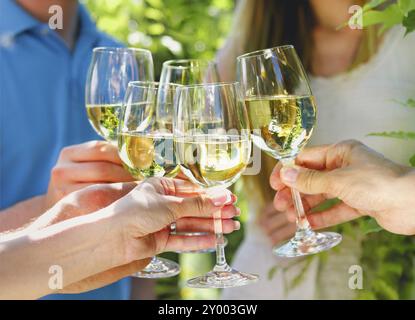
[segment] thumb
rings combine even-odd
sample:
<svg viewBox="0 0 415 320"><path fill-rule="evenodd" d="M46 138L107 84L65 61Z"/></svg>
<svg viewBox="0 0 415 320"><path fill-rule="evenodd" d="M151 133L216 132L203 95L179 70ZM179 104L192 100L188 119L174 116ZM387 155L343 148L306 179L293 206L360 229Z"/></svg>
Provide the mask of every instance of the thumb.
<svg viewBox="0 0 415 320"><path fill-rule="evenodd" d="M307 194L312 194L329 193L331 177L328 172L313 170L301 167L283 167L280 172L280 176L283 183L290 187L294 188L300 192Z"/></svg>

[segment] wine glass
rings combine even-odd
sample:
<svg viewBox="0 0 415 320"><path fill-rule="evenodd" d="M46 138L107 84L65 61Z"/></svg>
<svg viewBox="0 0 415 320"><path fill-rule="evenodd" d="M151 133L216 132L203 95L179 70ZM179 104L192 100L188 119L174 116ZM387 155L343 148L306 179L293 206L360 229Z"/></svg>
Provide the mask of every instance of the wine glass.
<svg viewBox="0 0 415 320"><path fill-rule="evenodd" d="M175 102L175 115L173 125L176 156L183 172L189 180L205 189L207 194L222 193L239 178L245 169L249 160L251 148L250 132L248 118L239 84L234 83L217 83L182 86L178 87ZM202 276L189 280L186 284L191 287L204 288L222 288L240 286L252 283L258 280L258 276L237 271L229 266L226 261L224 249L224 239L222 230L221 211L214 213L214 227L216 238L216 264L213 270Z"/></svg>
<svg viewBox="0 0 415 320"><path fill-rule="evenodd" d="M173 103L176 85L160 85L155 82L147 82L135 81L129 82L121 114L118 133L118 146L119 154L124 166L133 176L139 180L151 177L174 176L178 171L179 167L176 163L173 145L172 123L166 120L165 114L170 114ZM177 263L163 258L153 257L149 265L133 275L141 278L161 278L175 276L181 271Z"/></svg>
<svg viewBox="0 0 415 320"><path fill-rule="evenodd" d="M262 50L242 55L237 58L237 76L243 88L243 92L252 130L252 139L255 145L279 161L285 166L293 166L295 158L308 141L312 133L316 118L316 106L305 71L293 46L288 45ZM293 201L297 214L297 230L295 236L282 246L272 249L275 255L285 257L293 257L314 254L331 248L340 243L342 238L340 234L332 232L314 232L311 228L305 214L300 194L297 190L291 189Z"/></svg>
<svg viewBox="0 0 415 320"><path fill-rule="evenodd" d="M145 49L114 47L99 47L93 49L93 55L87 76L85 96L87 114L89 121L96 132L106 140L114 144L117 144L117 132L120 112L124 96L129 82L134 80L149 81L154 81L153 62L151 52Z"/></svg>
<svg viewBox="0 0 415 320"><path fill-rule="evenodd" d="M160 79L160 83L171 83L183 85L190 85L208 83L219 82L219 76L216 63L213 61L201 59L174 59L163 62ZM172 224L171 229L172 233L188 236L199 236L206 235L208 232L179 232L175 230L175 224ZM215 247L201 250L175 251L178 253L204 253L215 252ZM227 239L224 237L225 247L227 244Z"/></svg>
<svg viewBox="0 0 415 320"><path fill-rule="evenodd" d="M175 60L169 60L164 62L162 66L162 70L160 78L160 83L174 83L184 85L201 84L206 83L219 82L219 76L216 63L212 61L201 59L179 59Z"/></svg>

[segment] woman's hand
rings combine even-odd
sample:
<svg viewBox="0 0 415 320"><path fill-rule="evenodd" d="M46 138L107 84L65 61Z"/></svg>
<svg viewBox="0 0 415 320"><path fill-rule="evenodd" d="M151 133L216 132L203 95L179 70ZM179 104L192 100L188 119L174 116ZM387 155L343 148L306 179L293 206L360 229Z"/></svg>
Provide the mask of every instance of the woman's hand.
<svg viewBox="0 0 415 320"><path fill-rule="evenodd" d="M68 194L72 192L91 185L99 183L105 183L126 182L134 180L128 172L123 167L116 147L105 141L91 141L84 143L67 147L62 150L55 166L52 170L48 190L46 197L46 209L52 207L55 203Z"/></svg>
<svg viewBox="0 0 415 320"><path fill-rule="evenodd" d="M414 169L396 164L357 141L346 141L337 144L305 149L297 158L296 163L302 167L288 168L282 168L280 164L276 166L270 180L271 186L278 191L274 200L275 209L288 212L288 217L292 222L296 219L289 188L287 186L295 188L305 194L303 202L306 212L322 202L326 199L338 197L343 202L325 211L307 215L311 225L316 228L323 228L351 220L366 215L375 218L380 225L388 231L400 234L415 234L415 173Z"/></svg>
<svg viewBox="0 0 415 320"><path fill-rule="evenodd" d="M114 236L113 243L119 243L117 248L106 254L110 256L115 252L124 252L123 258L114 260L122 260L121 264L109 269L90 276L80 281L66 285L59 293L75 293L87 291L98 288L118 280L144 268L149 262L151 256L163 251L190 250L205 249L214 246L214 235L191 237L170 235L168 226L177 216L177 231L213 232L213 221L210 213L220 209L222 213L222 224L224 233L229 233L239 228L239 222L230 219L239 214L239 210L230 204L236 200L233 195L227 194L219 197L217 206L212 205L212 200L205 195L200 195L196 187L190 183L185 181L168 179L150 179L140 185L136 183L123 183L94 185L72 193L63 199L51 210L35 221L30 227L29 231L38 230L66 220L88 214L101 209L102 214L112 213L113 229L119 229L120 238L124 241L118 242ZM118 226L120 221L131 221L126 225ZM228 205L219 204L228 201Z"/></svg>
<svg viewBox="0 0 415 320"><path fill-rule="evenodd" d="M289 220L286 214L282 212L277 211L274 207L272 203L269 203L264 209L262 213L259 218L258 222L260 226L264 231L271 241L272 245L276 245L283 241L291 238L294 234L296 230L296 226L294 222Z"/></svg>
<svg viewBox="0 0 415 320"><path fill-rule="evenodd" d="M224 233L229 233L239 228L239 222L230 219L241 213L233 204L236 199L227 189L213 197L206 194L204 190L187 181L177 179L157 178L151 178L141 183L126 196L110 205L107 209L114 212L114 218L124 222L125 260L128 262L143 258L152 256L165 251L185 251L205 249L214 246L215 242L214 234L194 237L177 234L170 234L170 223L177 222L177 232L198 231L214 232L213 214L220 212L222 219L222 225Z"/></svg>

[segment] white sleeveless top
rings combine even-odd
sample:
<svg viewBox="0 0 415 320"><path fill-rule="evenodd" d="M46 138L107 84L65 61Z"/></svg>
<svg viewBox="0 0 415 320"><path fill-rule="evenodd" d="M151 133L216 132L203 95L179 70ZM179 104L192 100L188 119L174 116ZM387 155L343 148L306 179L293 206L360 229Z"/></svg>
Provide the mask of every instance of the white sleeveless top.
<svg viewBox="0 0 415 320"><path fill-rule="evenodd" d="M368 62L347 73L328 78L310 77L310 81L317 104L317 124L309 145L333 143L348 139L357 139L391 159L402 164L408 164L408 160L415 152L415 141L369 136L368 133L390 131L415 131L415 110L398 104L394 100L405 101L409 98L415 98L415 32L404 37L404 30L400 27L395 27L386 34L377 54ZM330 251L324 263L317 257L294 259L284 259L273 256L271 251L272 247L268 239L254 221L256 209L252 208L246 236L235 257L233 266L241 271L256 273L262 278L256 285L227 289L223 291L222 299L349 299L355 297L355 291L348 288L349 267L359 262L360 248L360 241L357 236L352 238L346 237L336 249ZM268 275L275 265L277 266L271 280Z"/></svg>

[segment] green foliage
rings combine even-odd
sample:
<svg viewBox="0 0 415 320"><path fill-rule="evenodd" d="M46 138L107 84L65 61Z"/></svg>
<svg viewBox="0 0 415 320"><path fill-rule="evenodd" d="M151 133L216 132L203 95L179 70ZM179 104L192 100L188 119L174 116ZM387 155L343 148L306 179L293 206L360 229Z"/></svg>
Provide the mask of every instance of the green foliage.
<svg viewBox="0 0 415 320"><path fill-rule="evenodd" d="M371 218L366 218L368 219L362 219L361 224L361 229L364 234L367 235L371 233L379 232L383 230L383 228L379 226L375 219Z"/></svg>
<svg viewBox="0 0 415 320"><path fill-rule="evenodd" d="M402 24L406 29L406 34L415 30L415 0L399 0L394 3L389 3L385 0L372 0L363 7L363 26L365 27L373 25L382 25L380 32L383 32L398 24ZM385 7L385 3L389 4Z"/></svg>
<svg viewBox="0 0 415 320"><path fill-rule="evenodd" d="M391 131L387 132L383 132L371 133L367 135L369 136L373 136L391 138L406 140L415 140L415 131ZM396 100L392 100L399 104L406 107L411 108L415 108L415 100L411 98L410 98L405 102L398 101ZM411 161L410 162L412 166L415 160L413 156L409 161Z"/></svg>
<svg viewBox="0 0 415 320"><path fill-rule="evenodd" d="M391 100L403 106L405 106L411 108L415 108L415 99L409 98L411 99L407 99L409 100L403 102L398 100Z"/></svg>
<svg viewBox="0 0 415 320"><path fill-rule="evenodd" d="M364 272L364 289L359 292L359 299L414 299L414 287L415 281L414 272L415 264L414 266L415 246L414 241L412 237L403 236L391 234L385 231L369 234L363 243L363 250L361 262Z"/></svg>
<svg viewBox="0 0 415 320"><path fill-rule="evenodd" d="M114 36L129 46L147 48L153 53L156 75L160 74L162 62L169 59L198 57L208 59L213 58L216 52L220 47L229 30L234 6L234 0L176 0L172 1L164 0L83 0L88 8L100 29Z"/></svg>
<svg viewBox="0 0 415 320"><path fill-rule="evenodd" d="M391 132L387 132L371 133L367 135L370 136L374 136L392 138L406 140L411 140L415 139L415 132L395 131L389 131Z"/></svg>

